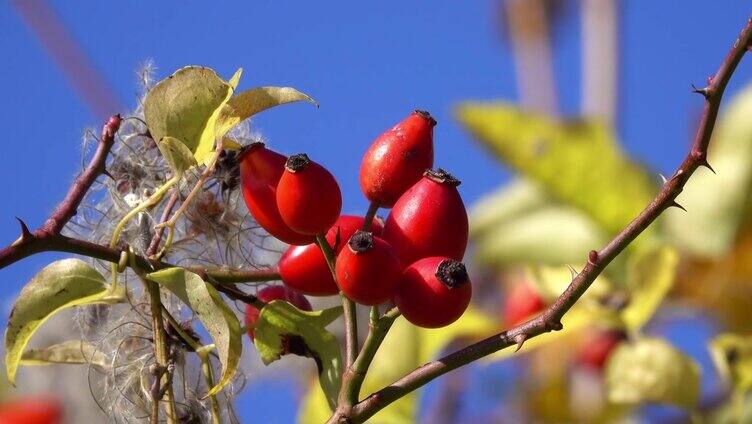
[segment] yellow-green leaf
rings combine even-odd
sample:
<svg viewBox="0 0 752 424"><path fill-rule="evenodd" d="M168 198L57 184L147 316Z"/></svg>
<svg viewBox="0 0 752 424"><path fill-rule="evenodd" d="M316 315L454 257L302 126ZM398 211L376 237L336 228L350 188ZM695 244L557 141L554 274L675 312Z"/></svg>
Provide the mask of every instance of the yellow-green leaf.
<svg viewBox="0 0 752 424"><path fill-rule="evenodd" d="M237 371L242 351L242 336L241 327L237 317L212 285L202 280L200 276L181 268L170 268L147 275L148 279L160 284L169 290L190 307L211 337L217 349L222 371L221 377L214 387L210 389L206 396L214 395L230 382Z"/></svg>
<svg viewBox="0 0 752 424"><path fill-rule="evenodd" d="M646 338L634 342L620 344L609 358L605 369L605 381L608 398L612 403L634 405L647 402L671 404L690 409L694 408L699 400L701 372L698 364L691 358L684 354L662 339Z"/></svg>
<svg viewBox="0 0 752 424"><path fill-rule="evenodd" d="M656 188L654 180L643 168L628 158L618 146L610 129L599 122L578 120L560 121L523 111L509 104L499 103L482 104L466 102L457 109L457 117L467 130L506 163L522 174L540 183L557 199L568 203L587 213L609 233L617 233L649 203Z"/></svg>
<svg viewBox="0 0 752 424"><path fill-rule="evenodd" d="M752 336L744 336L726 333L715 337L709 344L709 349L714 363L721 377L736 390L742 392L748 392L752 387Z"/></svg>
<svg viewBox="0 0 752 424"><path fill-rule="evenodd" d="M664 299L668 294L674 283L679 257L675 249L666 245L655 249L648 249L634 252L629 258L628 267L628 276L630 292L629 304L622 310L621 314L626 327L631 330L639 330L651 319Z"/></svg>
<svg viewBox="0 0 752 424"><path fill-rule="evenodd" d="M193 166L198 165L193 154L183 142L171 136L165 136L157 142L159 148L170 167L175 173L180 174L184 172Z"/></svg>
<svg viewBox="0 0 752 424"><path fill-rule="evenodd" d="M482 198L471 207L470 214L470 237L481 236L485 233L491 231L499 225L504 225L504 223L517 218L529 212L551 203L551 197L539 184L524 178L519 178L501 187Z"/></svg>
<svg viewBox="0 0 752 424"><path fill-rule="evenodd" d="M319 383L322 390L330 407L335 407L338 396L342 371L342 364L339 343L334 335L324 328L342 314L342 307L337 307L315 312L301 311L289 303L281 300L275 300L268 304L261 310L254 331L254 342L264 364L268 364L280 358L283 352L284 341L294 337L300 337L305 345L309 355L313 357L318 367Z"/></svg>
<svg viewBox="0 0 752 424"><path fill-rule="evenodd" d="M215 140L215 127L221 109L229 99L240 76L241 69L235 74L229 83L223 80L211 68L188 66L177 71L169 77L156 84L147 94L144 100L144 116L153 139L160 140L164 137L171 136L183 142L199 163L205 163L211 155Z"/></svg>
<svg viewBox="0 0 752 424"><path fill-rule="evenodd" d="M748 199L752 182L752 122L749 118L752 113L752 84L748 86L734 98L720 116L708 153L708 159L718 175L705 168L700 168L687 183L677 200L688 211L670 210L666 212L663 224L670 239L680 247L694 254L714 258L720 257L728 251L736 239L745 210L749 204Z"/></svg>
<svg viewBox="0 0 752 424"><path fill-rule="evenodd" d="M216 134L219 139L231 129L244 120L260 112L275 106L293 102L306 101L318 106L318 103L311 97L291 87L259 87L244 91L231 98L222 109L217 122Z"/></svg>
<svg viewBox="0 0 752 424"><path fill-rule="evenodd" d="M489 226L483 233L475 233L475 253L478 260L486 265L501 266L512 264L547 264L552 265L581 264L585 262L588 252L606 241L606 235L592 220L576 209L566 206L548 205L534 209L520 215L496 222L493 227Z"/></svg>
<svg viewBox="0 0 752 424"><path fill-rule="evenodd" d="M106 371L108 368L107 359L103 352L89 342L82 340L71 340L40 349L31 349L24 352L21 358L20 364L24 366L39 366L57 364L88 364L96 368L101 371Z"/></svg>
<svg viewBox="0 0 752 424"><path fill-rule="evenodd" d="M65 309L86 304L113 304L125 300L125 292L122 288L115 291L110 290L101 274L80 259L65 259L50 264L33 277L21 291L10 315L5 335L5 360L9 383L14 384L18 366L25 348L35 331L52 316Z"/></svg>

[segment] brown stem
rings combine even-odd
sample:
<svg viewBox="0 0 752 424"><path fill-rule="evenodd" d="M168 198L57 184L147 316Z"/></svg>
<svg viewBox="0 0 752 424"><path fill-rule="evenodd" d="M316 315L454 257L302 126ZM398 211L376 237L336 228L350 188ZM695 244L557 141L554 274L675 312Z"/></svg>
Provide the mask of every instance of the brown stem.
<svg viewBox="0 0 752 424"><path fill-rule="evenodd" d="M567 289L539 316L506 331L496 334L437 360L424 364L388 386L372 394L349 410L347 415L336 410L329 423L347 422L352 423L363 422L391 403L442 375L448 372L505 348L515 345L520 346L527 340L544 333L562 329L561 319L583 294L603 269L667 208L678 205L675 200L692 174L701 166L709 167L707 160L707 151L724 91L734 71L745 53L752 46L752 19L748 19L747 23L714 76L710 77L706 88L695 90L705 97L705 105L699 128L689 153L674 174L663 186L657 195L642 212L604 247L598 251L590 251L585 268L574 277Z"/></svg>
<svg viewBox="0 0 752 424"><path fill-rule="evenodd" d="M89 164L81 174L75 179L63 201L57 206L45 223L39 230L49 233L58 234L67 223L76 213L78 207L86 194L94 182L98 177L107 172L105 167L107 158L114 144L115 135L119 129L121 123L121 119L120 115L113 115L108 120L103 127L97 149Z"/></svg>

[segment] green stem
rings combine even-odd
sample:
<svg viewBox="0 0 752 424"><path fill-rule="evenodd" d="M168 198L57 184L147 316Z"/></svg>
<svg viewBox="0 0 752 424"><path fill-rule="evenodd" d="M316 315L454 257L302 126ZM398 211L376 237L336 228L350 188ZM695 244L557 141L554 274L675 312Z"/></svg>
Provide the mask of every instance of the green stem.
<svg viewBox="0 0 752 424"><path fill-rule="evenodd" d="M357 321L357 313L355 303L340 292L343 305L343 312L345 320L345 342L346 364L347 367L351 366L355 360L357 353L358 346ZM317 235L316 240L323 253L336 283L336 274L335 267L336 259L333 250L323 235Z"/></svg>
<svg viewBox="0 0 752 424"><path fill-rule="evenodd" d="M378 350L394 322L400 315L396 308L387 313L379 319L377 306L371 309L371 320L369 332L364 342L362 349L353 363L346 371L343 379L342 388L340 394L340 401L349 406L353 405L358 402L360 391L368 370Z"/></svg>
<svg viewBox="0 0 752 424"><path fill-rule="evenodd" d="M209 352L213 349L208 346L200 346L196 351L202 363L202 369L207 387L210 390L214 385L214 379ZM210 397L212 422L214 424L220 424L221 420L219 405L215 395L211 395Z"/></svg>
<svg viewBox="0 0 752 424"><path fill-rule="evenodd" d="M169 361L169 350L163 323L161 296L158 284L145 280L143 280L149 295L152 318L153 335L155 348L155 355L157 363L165 369L167 369ZM160 383L160 387L166 386L164 408L167 421L168 424L177 424L177 416L175 408L173 391L171 382L167 373L164 373ZM153 399L152 402L159 402L161 399Z"/></svg>

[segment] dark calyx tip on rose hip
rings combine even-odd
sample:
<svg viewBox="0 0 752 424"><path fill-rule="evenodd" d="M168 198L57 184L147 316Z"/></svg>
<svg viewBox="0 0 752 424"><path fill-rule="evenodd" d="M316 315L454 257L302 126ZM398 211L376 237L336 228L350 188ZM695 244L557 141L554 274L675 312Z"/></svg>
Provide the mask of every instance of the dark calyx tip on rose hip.
<svg viewBox="0 0 752 424"><path fill-rule="evenodd" d="M431 127L437 126L437 122L431 115L428 111L417 109L416 108L413 112L421 116L429 121L431 125Z"/></svg>
<svg viewBox="0 0 752 424"><path fill-rule="evenodd" d="M265 143L264 143L260 141L256 141L249 144L241 147L241 148L237 153L237 160L240 161L243 159L244 155L251 151L256 149L265 147Z"/></svg>
<svg viewBox="0 0 752 424"><path fill-rule="evenodd" d="M424 176L425 176L435 182L442 184L457 186L461 184L460 180L456 178L450 173L441 168L435 169L429 169L424 172Z"/></svg>
<svg viewBox="0 0 752 424"><path fill-rule="evenodd" d="M363 253L373 248L374 242L372 233L370 232L359 230L352 236L348 242L348 244L351 250L356 253Z"/></svg>
<svg viewBox="0 0 752 424"><path fill-rule="evenodd" d="M285 167L288 171L292 172L296 172L304 169L311 161L305 153L296 154L289 157L285 163Z"/></svg>
<svg viewBox="0 0 752 424"><path fill-rule="evenodd" d="M448 259L441 262L437 268L436 277L449 288L458 288L468 283L469 277L465 265L457 260Z"/></svg>

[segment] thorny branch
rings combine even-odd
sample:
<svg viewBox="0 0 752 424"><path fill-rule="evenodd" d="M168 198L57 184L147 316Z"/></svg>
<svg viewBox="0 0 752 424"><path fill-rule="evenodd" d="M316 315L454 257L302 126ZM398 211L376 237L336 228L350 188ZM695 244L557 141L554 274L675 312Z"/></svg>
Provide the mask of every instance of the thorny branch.
<svg viewBox="0 0 752 424"><path fill-rule="evenodd" d="M363 422L391 403L442 375L448 372L505 348L515 345L519 349L526 340L548 332L562 330L561 318L576 303L606 266L669 207L681 207L675 200L691 176L702 165L713 171L707 160L708 148L724 91L734 71L746 52L752 48L752 18L750 18L716 73L708 79L707 86L696 91L704 96L705 104L699 127L689 153L671 178L665 182L657 195L644 210L603 248L589 252L585 267L573 279L565 291L539 316L508 330L494 335L434 361L424 364L388 386L372 394L352 407L339 407L328 423L354 423Z"/></svg>

